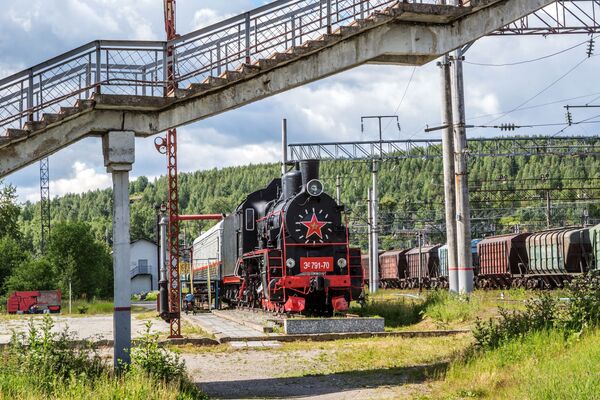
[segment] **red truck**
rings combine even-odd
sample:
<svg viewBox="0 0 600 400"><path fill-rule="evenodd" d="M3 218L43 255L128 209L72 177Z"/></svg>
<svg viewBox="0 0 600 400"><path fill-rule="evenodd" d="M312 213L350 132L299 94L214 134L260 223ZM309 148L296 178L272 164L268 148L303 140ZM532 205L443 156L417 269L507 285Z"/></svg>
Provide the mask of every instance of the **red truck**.
<svg viewBox="0 0 600 400"><path fill-rule="evenodd" d="M9 314L24 313L33 314L49 312L52 313L59 313L61 309L61 294L60 290L53 290L51 291L33 291L13 292L9 297L7 303L7 309Z"/></svg>

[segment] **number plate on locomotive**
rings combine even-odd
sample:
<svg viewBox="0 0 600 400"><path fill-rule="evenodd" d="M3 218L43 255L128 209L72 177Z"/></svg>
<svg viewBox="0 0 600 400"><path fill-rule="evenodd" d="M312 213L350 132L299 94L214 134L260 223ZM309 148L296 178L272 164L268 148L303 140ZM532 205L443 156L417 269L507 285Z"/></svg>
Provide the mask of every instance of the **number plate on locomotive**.
<svg viewBox="0 0 600 400"><path fill-rule="evenodd" d="M334 264L333 257L300 257L300 272L331 272L334 268Z"/></svg>

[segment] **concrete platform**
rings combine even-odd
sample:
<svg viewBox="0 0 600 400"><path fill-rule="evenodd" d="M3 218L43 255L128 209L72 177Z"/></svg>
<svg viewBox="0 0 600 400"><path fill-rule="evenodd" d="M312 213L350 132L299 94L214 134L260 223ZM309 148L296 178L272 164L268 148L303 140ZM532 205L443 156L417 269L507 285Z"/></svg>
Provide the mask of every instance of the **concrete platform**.
<svg viewBox="0 0 600 400"><path fill-rule="evenodd" d="M284 319L284 331L286 335L295 334L318 334L341 333L367 333L384 332L384 318L378 318L297 318L289 319Z"/></svg>
<svg viewBox="0 0 600 400"><path fill-rule="evenodd" d="M222 318L213 314L206 313L204 314L190 315L186 316L191 322L196 324L209 333L214 335L217 339L228 338L236 339L234 338L260 337L265 336L263 332L257 330L231 320Z"/></svg>

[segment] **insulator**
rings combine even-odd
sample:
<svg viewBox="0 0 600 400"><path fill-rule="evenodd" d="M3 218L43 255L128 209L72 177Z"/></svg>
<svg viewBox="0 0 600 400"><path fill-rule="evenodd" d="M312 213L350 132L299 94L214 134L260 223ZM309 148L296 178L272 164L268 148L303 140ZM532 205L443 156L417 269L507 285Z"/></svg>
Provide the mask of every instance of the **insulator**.
<svg viewBox="0 0 600 400"><path fill-rule="evenodd" d="M593 54L594 47L595 43L594 42L594 37L590 38L587 49L587 51L586 53L588 58L592 56Z"/></svg>
<svg viewBox="0 0 600 400"><path fill-rule="evenodd" d="M567 111L565 115L566 121L569 126L573 125L572 124L572 115L570 111Z"/></svg>

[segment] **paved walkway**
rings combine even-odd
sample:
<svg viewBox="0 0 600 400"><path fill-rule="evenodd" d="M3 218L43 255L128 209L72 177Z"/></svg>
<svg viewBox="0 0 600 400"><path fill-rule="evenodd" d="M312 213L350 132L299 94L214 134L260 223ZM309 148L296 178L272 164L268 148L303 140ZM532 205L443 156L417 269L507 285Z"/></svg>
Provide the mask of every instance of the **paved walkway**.
<svg viewBox="0 0 600 400"><path fill-rule="evenodd" d="M214 335L219 338L226 337L236 338L251 337L257 337L264 336L264 333L260 332L259 331L227 319L219 317L213 314L206 313L206 314L187 315L187 318L198 325L207 332Z"/></svg>

